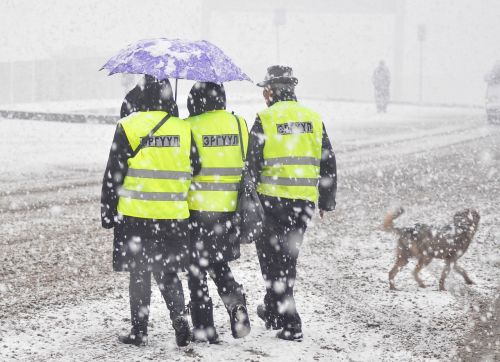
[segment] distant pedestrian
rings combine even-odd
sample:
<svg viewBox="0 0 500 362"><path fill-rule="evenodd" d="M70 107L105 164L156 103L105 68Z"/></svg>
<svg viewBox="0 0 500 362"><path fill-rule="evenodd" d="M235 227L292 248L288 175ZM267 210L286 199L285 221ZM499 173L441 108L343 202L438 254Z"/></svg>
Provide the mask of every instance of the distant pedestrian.
<svg viewBox="0 0 500 362"><path fill-rule="evenodd" d="M276 337L287 340L300 340L302 336L302 321L297 311L293 293L296 277L296 264L304 233L317 205L322 218L325 211L334 210L337 178L335 156L320 115L299 103L295 94L295 87L298 81L293 75L290 67L276 65L268 68L266 79L256 85L264 87L263 94L268 108L259 112L250 134L246 171L244 176L245 192L250 196L256 189L264 211L263 232L255 241L262 274L266 285L266 293L263 305L258 305L257 314L265 322L266 328L282 329Z"/></svg>
<svg viewBox="0 0 500 362"><path fill-rule="evenodd" d="M217 286L217 290L229 315L233 338L245 337L250 331L250 326L243 287L235 281L228 262L240 258L240 242L232 239L229 231L236 208L244 162L243 158L248 145L248 131L245 119L226 111L226 95L223 85L209 82L197 82L191 89L187 103L190 116L187 120L191 127L194 139L199 152L201 163L201 172L193 178L188 200L191 217L191 237L192 257L189 272L189 285L191 297L190 307L195 339L218 343L219 339L214 325L212 300L209 295L207 280L207 272Z"/></svg>
<svg viewBox="0 0 500 362"><path fill-rule="evenodd" d="M372 80L374 87L375 101L377 109L377 112L381 113L382 112L386 113L388 104L390 99L390 73L388 68L383 60L381 60L378 65L375 69L373 73Z"/></svg>
<svg viewBox="0 0 500 362"><path fill-rule="evenodd" d="M102 185L101 208L102 227L114 229L113 270L118 271L128 271L130 275L129 287L132 329L130 333L118 339L125 344L143 345L147 343L149 310L151 291L151 273L153 275L169 310L178 346L188 345L190 338L190 326L184 315L185 303L182 285L177 273L187 268L189 260L189 212L187 198L192 172L199 172L198 156L191 134L189 124L178 118L178 112L168 80L160 82L152 80L145 84L136 103L136 112L120 120L115 132Z"/></svg>

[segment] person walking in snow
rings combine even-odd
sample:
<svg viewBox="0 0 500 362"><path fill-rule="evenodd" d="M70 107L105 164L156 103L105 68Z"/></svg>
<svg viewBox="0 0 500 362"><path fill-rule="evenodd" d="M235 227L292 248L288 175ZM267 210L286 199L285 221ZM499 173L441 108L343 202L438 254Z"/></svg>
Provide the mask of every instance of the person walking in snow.
<svg viewBox="0 0 500 362"><path fill-rule="evenodd" d="M228 263L240 257L240 241L232 239L229 230L236 209L246 149L248 144L248 131L245 119L226 111L226 97L223 85L209 82L196 82L192 88L188 97L187 105L190 116L187 120L190 125L199 153L201 162L201 172L194 177L188 197L189 208L191 215L191 243L192 257L189 269L189 286L191 297L190 306L194 339L215 343L219 342L213 319L213 304L209 294L207 279L207 272L217 286L217 290L229 315L233 338L245 337L250 331L250 326L243 287L235 280Z"/></svg>
<svg viewBox="0 0 500 362"><path fill-rule="evenodd" d="M374 87L375 100L377 108L377 112L379 113L383 112L386 113L390 97L390 73L388 68L383 60L381 60L378 65L375 69L373 73L372 80Z"/></svg>
<svg viewBox="0 0 500 362"><path fill-rule="evenodd" d="M189 260L189 214L187 198L192 172L199 172L199 163L196 146L192 140L189 124L178 118L178 110L172 96L172 90L168 80L160 81L150 79L141 91L137 99L135 112L120 120L116 129L103 180L101 199L101 219L103 228L114 228L113 267L114 271L126 271L130 273L129 291L132 329L129 334L118 337L122 343L140 346L147 344L149 310L151 293L151 274L153 274L168 308L175 333L177 345L182 346L187 345L191 339L189 323L184 316L185 303L182 285L177 273L187 268Z"/></svg>
<svg viewBox="0 0 500 362"><path fill-rule="evenodd" d="M297 311L293 293L296 276L296 267L299 250L307 225L317 205L322 218L324 212L334 210L337 180L335 156L325 128L319 114L299 103L295 94L295 87L299 81L293 76L291 67L276 65L268 68L265 80L256 85L263 87L263 95L268 108L258 113L250 134L247 158L247 165L244 175L244 187L246 195L251 195L256 190L264 211L263 231L255 240L261 270L266 286L264 304L258 306L257 314L265 323L266 328L281 329L276 337L287 340L300 340L302 336L302 321Z"/></svg>

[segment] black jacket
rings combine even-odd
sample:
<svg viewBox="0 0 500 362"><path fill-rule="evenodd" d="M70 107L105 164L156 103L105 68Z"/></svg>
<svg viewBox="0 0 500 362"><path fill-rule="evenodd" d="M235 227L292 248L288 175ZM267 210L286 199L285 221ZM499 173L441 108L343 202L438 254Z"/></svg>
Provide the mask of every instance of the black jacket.
<svg viewBox="0 0 500 362"><path fill-rule="evenodd" d="M119 124L116 128L103 179L101 198L101 216L102 226L106 228L114 228L113 265L114 271L126 271L134 269L163 272L168 271L178 271L188 267L190 250L189 241L189 220L158 220L138 218L127 216L118 217L117 206L119 197L118 192L128 171L128 160L134 153L122 126ZM177 106L173 98L170 84L168 80L158 81L153 77L146 75L144 84L135 88L127 95L126 99L134 104L133 109L124 109L125 113L155 111L164 111L174 116L178 116ZM192 136L192 146L190 156L193 173L198 173L200 168L198 152ZM144 136L152 130L144 129Z"/></svg>
<svg viewBox="0 0 500 362"><path fill-rule="evenodd" d="M197 211L190 210L191 232L191 244L193 252L193 264L200 261L196 259L202 258L210 264L221 262L228 262L239 258L240 254L240 247L239 240L231 238L229 231L234 212L219 212ZM223 85L209 82L198 82L193 85L187 100L187 107L191 116L196 116L214 110L226 110L226 97Z"/></svg>
<svg viewBox="0 0 500 362"><path fill-rule="evenodd" d="M336 159L329 138L323 123L322 154L322 158L320 164L320 180L318 188L319 192L318 206L320 210L330 211L335 209L336 201L337 180ZM259 117L257 117L250 133L248 150L247 152L246 167L243 179L245 192L249 195L260 181L260 177L264 164L263 150L265 144L264 133L261 121ZM280 201L276 200L277 204Z"/></svg>
<svg viewBox="0 0 500 362"><path fill-rule="evenodd" d="M179 220L155 220L138 218L127 216L118 217L117 206L119 197L118 190L122 185L128 169L128 160L131 156L133 151L121 125L117 125L103 180L101 196L101 221L104 228L114 228L113 267L114 271L129 271L135 268L154 271L178 271L186 269L190 260L189 229L189 219ZM193 174L199 173L200 167L198 151L192 138L191 161ZM137 245L141 246L138 253ZM133 248L138 239L138 244Z"/></svg>
<svg viewBox="0 0 500 362"><path fill-rule="evenodd" d="M101 198L101 219L103 228L111 228L116 224L118 197L118 190L122 185L128 170L128 160L131 156L133 152L122 126L119 124L116 128L111 149L110 150L108 160L103 179ZM197 147L192 136L191 161L192 172L194 176L199 173L201 168Z"/></svg>

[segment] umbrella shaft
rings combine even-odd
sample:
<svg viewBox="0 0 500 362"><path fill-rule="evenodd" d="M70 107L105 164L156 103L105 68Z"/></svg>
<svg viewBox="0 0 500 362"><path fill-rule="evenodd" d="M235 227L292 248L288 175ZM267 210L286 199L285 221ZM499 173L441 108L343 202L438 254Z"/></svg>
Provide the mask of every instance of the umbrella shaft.
<svg viewBox="0 0 500 362"><path fill-rule="evenodd" d="M177 101L177 87L178 79L176 79L175 82L175 88L174 99L176 103Z"/></svg>

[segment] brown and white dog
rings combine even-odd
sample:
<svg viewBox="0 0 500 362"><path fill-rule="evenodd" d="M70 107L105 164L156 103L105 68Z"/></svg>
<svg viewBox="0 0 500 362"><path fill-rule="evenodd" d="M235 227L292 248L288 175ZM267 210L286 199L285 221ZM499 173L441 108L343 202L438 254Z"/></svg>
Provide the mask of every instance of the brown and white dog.
<svg viewBox="0 0 500 362"><path fill-rule="evenodd" d="M389 282L391 290L396 290L394 279L397 273L406 265L412 257L417 259L417 265L412 274L420 287L424 288L426 286L419 277L419 272L435 258L444 259L445 263L445 267L441 275L439 282L439 290L445 290L445 280L450 271L451 267L461 275L467 284L473 284L473 282L468 276L464 269L457 265L457 261L467 250L477 230L480 219L479 213L473 209L467 209L458 212L454 215L452 224L439 228L423 224L417 224L412 227L396 228L392 222L404 212L404 209L400 208L394 212L387 214L383 223L383 230L395 233L398 237L398 242L396 250L396 263L389 273Z"/></svg>

